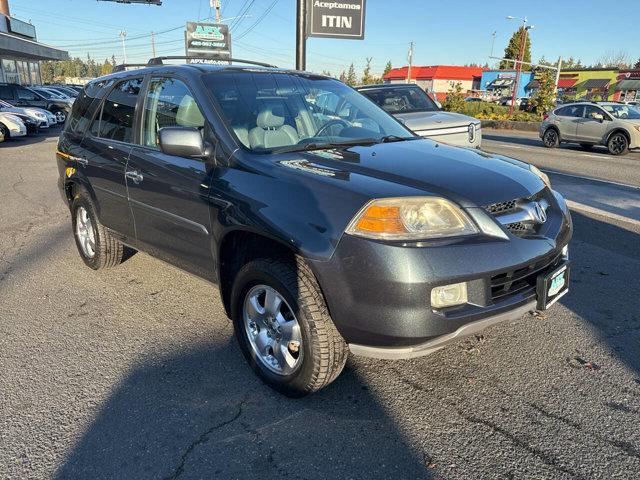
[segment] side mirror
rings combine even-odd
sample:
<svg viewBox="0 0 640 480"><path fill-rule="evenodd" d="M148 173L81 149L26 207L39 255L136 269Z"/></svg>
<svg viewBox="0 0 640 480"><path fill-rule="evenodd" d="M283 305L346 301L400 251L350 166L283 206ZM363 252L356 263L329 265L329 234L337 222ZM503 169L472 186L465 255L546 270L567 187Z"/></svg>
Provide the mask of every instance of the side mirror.
<svg viewBox="0 0 640 480"><path fill-rule="evenodd" d="M169 155L192 158L204 158L211 154L204 141L201 133L196 127L165 127L160 129L158 133L159 145L162 152Z"/></svg>

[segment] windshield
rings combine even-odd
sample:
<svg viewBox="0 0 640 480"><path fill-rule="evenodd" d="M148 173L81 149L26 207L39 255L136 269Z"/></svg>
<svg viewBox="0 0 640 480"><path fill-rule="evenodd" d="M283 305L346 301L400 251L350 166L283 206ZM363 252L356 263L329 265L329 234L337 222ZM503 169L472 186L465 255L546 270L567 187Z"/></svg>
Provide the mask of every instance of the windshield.
<svg viewBox="0 0 640 480"><path fill-rule="evenodd" d="M45 90L39 89L30 89L45 98L48 99L57 99L60 98L56 96L50 92Z"/></svg>
<svg viewBox="0 0 640 480"><path fill-rule="evenodd" d="M635 107L630 105L618 104L606 104L601 106L602 108L614 117L620 119L640 119L640 111Z"/></svg>
<svg viewBox="0 0 640 480"><path fill-rule="evenodd" d="M365 90L360 92L365 95L381 107L386 111L392 114L398 113L425 112L438 111L439 109L435 103L421 88L409 86L405 87L394 87Z"/></svg>
<svg viewBox="0 0 640 480"><path fill-rule="evenodd" d="M396 140L416 137L397 121L357 92L336 80L309 74L294 74L283 72L229 72L209 73L204 81L219 103L227 122L243 145L255 151L292 150L326 146L343 143L352 144L383 141L392 137Z"/></svg>

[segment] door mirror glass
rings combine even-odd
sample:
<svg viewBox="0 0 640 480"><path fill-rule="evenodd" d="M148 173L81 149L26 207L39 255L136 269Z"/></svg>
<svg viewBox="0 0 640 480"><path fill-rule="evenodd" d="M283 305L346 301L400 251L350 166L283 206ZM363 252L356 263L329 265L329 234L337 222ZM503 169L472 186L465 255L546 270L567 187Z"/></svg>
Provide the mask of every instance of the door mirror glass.
<svg viewBox="0 0 640 480"><path fill-rule="evenodd" d="M159 145L162 152L168 155L191 158L204 158L207 154L205 144L198 128L192 127L163 127L158 132Z"/></svg>

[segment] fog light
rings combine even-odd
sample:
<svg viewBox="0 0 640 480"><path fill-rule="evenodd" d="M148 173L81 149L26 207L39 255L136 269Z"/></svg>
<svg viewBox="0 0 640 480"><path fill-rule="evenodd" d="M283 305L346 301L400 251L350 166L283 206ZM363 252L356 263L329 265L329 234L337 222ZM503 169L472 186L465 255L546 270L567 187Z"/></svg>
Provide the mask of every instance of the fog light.
<svg viewBox="0 0 640 480"><path fill-rule="evenodd" d="M434 288L431 292L431 305L435 308L442 308L467 303L467 285L465 281L461 283L452 284Z"/></svg>

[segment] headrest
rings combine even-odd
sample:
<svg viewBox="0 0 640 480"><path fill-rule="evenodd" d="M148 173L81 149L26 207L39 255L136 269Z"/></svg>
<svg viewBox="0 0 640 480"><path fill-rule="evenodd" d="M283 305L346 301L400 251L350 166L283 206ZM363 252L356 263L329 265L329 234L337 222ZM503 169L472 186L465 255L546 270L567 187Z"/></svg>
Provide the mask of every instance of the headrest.
<svg viewBox="0 0 640 480"><path fill-rule="evenodd" d="M256 125L261 128L265 129L276 128L281 127L284 123L284 111L282 107L274 107L272 108L267 108L261 111L258 115L256 121Z"/></svg>
<svg viewBox="0 0 640 480"><path fill-rule="evenodd" d="M178 108L176 115L176 123L181 126L192 127L201 127L205 125L205 120L201 112L194 99L187 94L182 100Z"/></svg>
<svg viewBox="0 0 640 480"><path fill-rule="evenodd" d="M394 105L396 101L396 99L390 97L386 97L388 98L385 98L384 103L386 105Z"/></svg>

